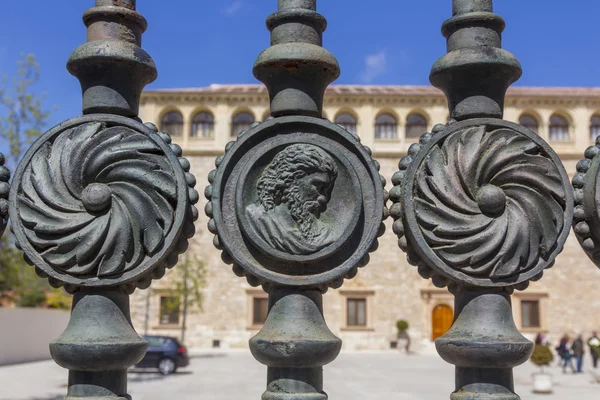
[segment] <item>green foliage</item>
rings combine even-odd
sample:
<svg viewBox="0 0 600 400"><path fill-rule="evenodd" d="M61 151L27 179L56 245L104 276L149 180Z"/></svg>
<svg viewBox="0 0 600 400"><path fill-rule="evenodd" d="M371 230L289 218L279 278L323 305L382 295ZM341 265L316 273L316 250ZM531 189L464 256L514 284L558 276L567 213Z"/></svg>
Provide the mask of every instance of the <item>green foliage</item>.
<svg viewBox="0 0 600 400"><path fill-rule="evenodd" d="M169 291L170 296L174 296L164 305L168 308L172 307L179 309L181 301L175 299L180 299L185 302L184 306L188 308L196 308L202 311L203 297L202 290L206 283L206 267L205 262L194 255L187 253L183 257L183 261L179 262L169 273L168 277L168 281L173 285L173 289Z"/></svg>
<svg viewBox="0 0 600 400"><path fill-rule="evenodd" d="M8 238L8 234L5 234L0 240L0 292L4 292L12 290L20 286L23 268L28 268L28 267L24 260L21 252L13 246L11 244Z"/></svg>
<svg viewBox="0 0 600 400"><path fill-rule="evenodd" d="M27 285L41 280L35 273L33 268L26 264L23 259L23 255L21 251L15 248L8 234L5 234L0 240L0 292L18 290L27 287Z"/></svg>
<svg viewBox="0 0 600 400"><path fill-rule="evenodd" d="M9 79L8 74L3 74L0 90L0 106L5 109L0 114L0 138L8 143L10 153L8 157L10 167L14 170L22 155L31 143L40 135L47 124L50 112L45 110L42 104L45 98L44 94L35 94L31 88L39 81L40 73L40 66L34 54L23 54L21 59L17 61L17 75Z"/></svg>
<svg viewBox="0 0 600 400"><path fill-rule="evenodd" d="M22 291L17 299L16 304L19 307L40 307L44 305L46 301L46 292L38 287L33 289L28 289Z"/></svg>
<svg viewBox="0 0 600 400"><path fill-rule="evenodd" d="M541 367L545 366L550 365L554 358L553 354L549 347L545 345L537 344L534 348L531 358L531 361L536 365Z"/></svg>
<svg viewBox="0 0 600 400"><path fill-rule="evenodd" d="M409 323L405 320L399 320L396 322L396 326L399 332L404 332L408 330L409 328Z"/></svg>
<svg viewBox="0 0 600 400"><path fill-rule="evenodd" d="M24 260L22 252L15 247L10 235L7 232L0 240L0 297L7 299L12 299L17 306L24 307L46 307L64 309L70 309L71 301L71 296L67 295L63 289L55 289L50 286L46 279L42 279L35 273L35 269L27 264Z"/></svg>
<svg viewBox="0 0 600 400"><path fill-rule="evenodd" d="M8 144L10 154L6 156L10 167L13 171L18 162L31 143L41 135L47 124L50 112L45 110L42 104L45 98L44 94L38 94L33 90L40 78L40 66L33 54L23 54L17 62L17 74L11 77L4 73L0 85L0 140ZM14 241L10 236L6 235L0 239L0 298L9 299L19 306L24 307L48 306L54 308L70 308L70 296L60 289L52 289L47 281L37 276L34 269L24 262L22 252L14 247Z"/></svg>
<svg viewBox="0 0 600 400"><path fill-rule="evenodd" d="M206 283L206 265L204 261L199 259L196 255L185 254L184 261L176 266L176 276L180 277L176 281L176 291L180 293L183 298L187 300L187 307L193 308L196 307L202 311L203 297L202 289Z"/></svg>
<svg viewBox="0 0 600 400"><path fill-rule="evenodd" d="M46 291L46 302L45 304L47 308L67 310L70 310L72 305L72 297L64 291L64 289L51 288L50 291Z"/></svg>

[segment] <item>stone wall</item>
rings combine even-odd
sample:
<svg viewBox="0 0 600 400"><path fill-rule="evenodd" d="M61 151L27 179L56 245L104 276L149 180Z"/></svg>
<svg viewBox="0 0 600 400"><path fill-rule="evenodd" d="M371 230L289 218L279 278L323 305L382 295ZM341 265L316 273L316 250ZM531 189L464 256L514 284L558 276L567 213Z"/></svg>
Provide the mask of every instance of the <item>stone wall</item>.
<svg viewBox="0 0 600 400"><path fill-rule="evenodd" d="M410 266L397 244L397 239L391 229L392 220L387 220L387 233L381 238L379 250L371 255L371 263L339 290L331 290L324 296L324 313L330 329L344 340L344 349L388 349L396 334L395 323L399 318L409 321L411 335L417 343L419 339L430 340L432 332L432 309L439 304L452 305L452 297L446 290L434 288L431 283L420 278L415 267ZM524 291L513 295L514 314L517 327L521 328L521 300L539 300L541 305L541 328L521 330L532 338L540 331L548 332L552 342L556 343L561 334L582 332L587 337L594 328L600 330L600 298L596 295L600 282L600 272L588 259L580 248L575 237L571 235L554 268L547 271L543 279ZM206 263L208 284L204 289L204 302L202 310L190 310L187 326L186 342L189 347L212 347L218 340L221 347L233 348L247 347L247 340L259 330L251 321L252 296L261 294L260 289L252 288L232 273L231 268L221 261L219 252L212 246L212 235L206 229L207 220L202 211L205 200L201 200L197 234L190 249ZM442 101L417 98L349 98L346 105L344 99L332 99L326 107L327 116L332 117L341 112L352 112L358 118L358 130L365 143L372 146L388 182L397 169L397 162L413 140L402 138L403 122L410 111L421 107L428 117L429 125L445 121L447 111ZM552 144L563 158L568 172L572 177L577 160L591 142L589 136L589 118L594 112L592 101L552 98L508 99L506 117L515 122L523 112L534 114L540 121L540 134L548 140L547 120L557 110L569 112L573 141ZM230 121L236 110L250 109L260 118L269 105L260 98L227 96L219 94L208 99L206 104L215 114L215 139L177 138L192 163L192 171L198 179L198 191L203 192L208 173L214 168L214 160L229 140ZM149 291L138 291L132 298L132 311L134 323L139 332L145 332L146 296L150 291L148 333L180 336L180 327L166 327L158 325L160 293L168 293L170 279L154 282ZM199 106L194 96L179 98L174 93L163 99L161 94L152 93L160 102L147 101L141 110L144 119L158 124L163 111L174 105L184 113L188 129L189 118ZM373 142L372 122L379 111L392 111L400 117L400 139L396 143ZM348 297L367 298L367 326L360 329L346 327L346 301Z"/></svg>

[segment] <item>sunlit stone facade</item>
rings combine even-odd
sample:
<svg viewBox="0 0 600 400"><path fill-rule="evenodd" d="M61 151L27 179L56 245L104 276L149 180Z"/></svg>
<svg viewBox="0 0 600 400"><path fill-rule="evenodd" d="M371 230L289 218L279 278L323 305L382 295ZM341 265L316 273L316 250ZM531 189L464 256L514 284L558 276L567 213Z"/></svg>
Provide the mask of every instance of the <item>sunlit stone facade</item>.
<svg viewBox="0 0 600 400"><path fill-rule="evenodd" d="M403 318L410 323L409 333L417 345L442 333L452 317L452 296L419 277L415 268L409 265L396 243L396 237L391 231L391 221L387 221L388 231L380 241L380 248L372 255L370 264L340 290L330 290L325 296L325 316L331 330L343 340L346 349L389 349L396 336L396 321ZM201 192L215 159L238 132L269 117L268 96L264 87L257 85L213 85L207 88L147 91L143 94L140 117L171 133L190 161ZM421 133L439 123L445 123L449 117L445 98L437 89L426 87L398 86L334 86L328 88L324 109L325 117L356 132L381 164L381 172L389 180L397 168L398 161ZM571 235L554 268L547 271L543 279L513 296L514 316L518 327L527 335L547 331L555 342L562 333L589 333L594 329L600 329L600 297L596 295L600 284L600 273L580 249L575 238ZM212 246L212 236L206 229L207 220L202 214L197 224L198 232L190 251L206 263L206 285L203 290L203 309L189 309L185 342L191 347L246 347L248 339L257 332L264 317L266 294L260 289L252 288L231 272L231 268L221 261L219 252ZM576 88L514 88L509 91L506 103L505 119L526 125L550 142L561 158L571 177L585 149L600 132L600 89ZM177 336L181 333L182 312L161 310L161 298L168 297L174 284L165 279L154 283L152 289L136 292L132 299L132 311L135 327L141 332Z"/></svg>

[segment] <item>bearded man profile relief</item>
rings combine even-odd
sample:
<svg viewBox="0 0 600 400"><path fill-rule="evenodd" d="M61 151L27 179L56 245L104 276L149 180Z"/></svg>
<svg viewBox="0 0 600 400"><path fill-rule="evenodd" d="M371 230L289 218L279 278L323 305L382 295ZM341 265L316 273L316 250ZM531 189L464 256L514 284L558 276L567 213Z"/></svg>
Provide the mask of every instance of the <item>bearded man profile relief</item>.
<svg viewBox="0 0 600 400"><path fill-rule="evenodd" d="M331 228L320 220L320 216L325 210L338 174L338 168L333 158L323 150L316 146L305 144L294 144L278 153L262 173L257 183L258 201L246 208L248 219L256 232L265 242L277 250L296 255L307 255L315 253L333 243L337 238Z"/></svg>

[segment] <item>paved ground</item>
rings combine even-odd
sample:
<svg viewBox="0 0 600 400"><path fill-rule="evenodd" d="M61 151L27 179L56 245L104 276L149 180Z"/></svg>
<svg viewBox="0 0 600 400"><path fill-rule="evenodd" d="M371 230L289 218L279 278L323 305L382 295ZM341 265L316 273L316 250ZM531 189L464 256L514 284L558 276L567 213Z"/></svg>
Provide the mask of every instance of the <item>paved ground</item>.
<svg viewBox="0 0 600 400"><path fill-rule="evenodd" d="M404 355L387 351L387 353L345 353L325 369L325 389L333 400L435 400L448 399L453 387L453 367L443 362L435 355ZM259 400L265 385L266 367L257 364L248 352L229 352L219 354L213 353L196 355L192 360L190 367L166 378L154 372L130 372L129 377L129 391L134 400L164 400L169 399L188 400ZM0 367L0 400L62 400L66 389L66 372L51 361ZM529 363L515 370L516 390L524 400L548 400L559 399L596 400L600 393L600 384L594 384L590 373L563 375L558 367L550 368L555 380L555 394L542 396L532 394L531 373L537 369Z"/></svg>

